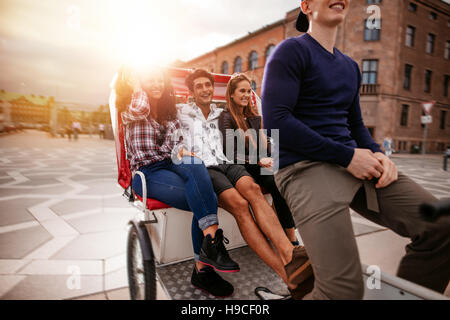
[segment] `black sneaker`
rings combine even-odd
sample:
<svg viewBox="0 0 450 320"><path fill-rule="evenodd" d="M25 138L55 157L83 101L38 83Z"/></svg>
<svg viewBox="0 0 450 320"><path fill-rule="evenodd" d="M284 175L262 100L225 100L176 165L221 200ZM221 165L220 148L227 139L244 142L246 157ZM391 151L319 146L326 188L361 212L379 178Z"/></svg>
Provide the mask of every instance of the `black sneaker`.
<svg viewBox="0 0 450 320"><path fill-rule="evenodd" d="M214 271L212 267L206 266L199 271L198 272L195 266L191 278L191 284L195 287L208 293L216 297L224 298L229 296L233 294L234 290L233 285L222 278Z"/></svg>
<svg viewBox="0 0 450 320"><path fill-rule="evenodd" d="M224 241L227 245L230 242L223 235L223 230L219 228L216 232L214 240L210 235L205 236L200 253L199 261L206 265L213 267L216 270L222 272L236 272L240 271L239 265L230 258L226 249L223 243Z"/></svg>

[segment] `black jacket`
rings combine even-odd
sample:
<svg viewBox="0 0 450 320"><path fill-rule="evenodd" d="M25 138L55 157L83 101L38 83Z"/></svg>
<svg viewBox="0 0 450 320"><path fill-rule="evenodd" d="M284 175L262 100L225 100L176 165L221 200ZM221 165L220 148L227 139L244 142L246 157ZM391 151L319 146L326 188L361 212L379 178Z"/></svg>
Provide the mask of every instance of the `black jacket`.
<svg viewBox="0 0 450 320"><path fill-rule="evenodd" d="M219 128L222 134L223 144L223 151L226 156L227 154L227 143L226 145L227 137L226 130L229 129L237 130L238 126L236 122L229 111L226 108L221 114L219 118ZM256 131L256 135L255 140L258 144L258 149L256 155L258 162L259 160L259 154L260 148L264 148L266 146L259 146L259 139L262 120L261 116L253 116L247 118L246 122L249 129L253 129ZM234 160L236 164L238 160L244 160L244 154L238 154L237 141L238 143L237 133L234 137ZM270 157L270 153L271 147L269 138L267 140L267 156ZM249 151L246 147L245 154L245 163L249 163Z"/></svg>

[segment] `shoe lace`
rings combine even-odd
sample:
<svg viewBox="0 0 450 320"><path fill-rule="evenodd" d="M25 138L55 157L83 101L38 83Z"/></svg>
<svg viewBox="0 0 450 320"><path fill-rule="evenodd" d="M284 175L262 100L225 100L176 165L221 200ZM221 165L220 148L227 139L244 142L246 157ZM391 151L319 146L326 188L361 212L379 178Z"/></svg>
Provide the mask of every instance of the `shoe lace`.
<svg viewBox="0 0 450 320"><path fill-rule="evenodd" d="M229 240L222 234L218 235L217 235L214 240L214 245L219 246L224 243L227 244L229 244Z"/></svg>

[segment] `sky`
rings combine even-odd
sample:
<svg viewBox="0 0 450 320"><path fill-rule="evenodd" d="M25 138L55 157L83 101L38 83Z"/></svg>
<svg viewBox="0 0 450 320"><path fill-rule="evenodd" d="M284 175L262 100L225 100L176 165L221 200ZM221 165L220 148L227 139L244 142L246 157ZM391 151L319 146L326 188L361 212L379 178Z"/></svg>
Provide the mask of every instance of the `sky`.
<svg viewBox="0 0 450 320"><path fill-rule="evenodd" d="M299 0L123 0L0 0L0 89L20 93L53 96L60 101L78 102L94 105L106 104L109 96L109 84L114 74L121 64L127 63L139 66L149 62L165 64L178 59L186 61L221 46L273 22L284 18L287 12L299 6Z"/></svg>

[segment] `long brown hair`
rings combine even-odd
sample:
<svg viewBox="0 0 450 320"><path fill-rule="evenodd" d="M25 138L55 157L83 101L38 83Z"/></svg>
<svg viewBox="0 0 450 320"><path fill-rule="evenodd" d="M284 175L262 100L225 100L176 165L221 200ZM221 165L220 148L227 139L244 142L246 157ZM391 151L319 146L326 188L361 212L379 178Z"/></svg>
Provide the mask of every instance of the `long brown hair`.
<svg viewBox="0 0 450 320"><path fill-rule="evenodd" d="M163 71L164 86L164 90L161 97L158 101L157 106L151 106L151 117L160 124L165 125L167 121L175 120L177 117L176 98L172 84L167 72ZM115 84L116 98L116 106L119 112L125 111L131 102L131 97L133 93L133 89L130 84L131 70L124 66L119 69L117 80Z"/></svg>
<svg viewBox="0 0 450 320"><path fill-rule="evenodd" d="M248 103L243 109L241 113L240 109L243 107L237 105L233 100L232 95L237 88L238 84L242 81L247 81L251 86L251 81L245 74L237 73L233 74L227 85L226 94L227 107L239 129L242 129L244 133L248 130L248 126L245 117L258 116L258 113L253 105L251 96ZM258 145L252 136L245 135L245 143L247 149L249 147L249 139L255 148Z"/></svg>
<svg viewBox="0 0 450 320"><path fill-rule="evenodd" d="M234 101L231 96L237 88L238 84L242 81L247 81L251 86L251 81L248 76L242 73L233 74L227 85L226 98L228 109L239 128L243 130L244 132L248 130L248 126L246 121L244 117L259 116L257 109L253 104L253 99L250 97L248 105L243 108L243 112L241 114L240 109L241 107L237 105ZM267 136L262 132L263 126L262 117L261 120L261 127L259 132L262 136L262 139L264 148L267 148ZM248 146L248 137L254 146L256 146L256 142L252 136L246 136L246 146Z"/></svg>
<svg viewBox="0 0 450 320"><path fill-rule="evenodd" d="M238 84L242 81L247 81L251 86L251 81L246 75L241 73L237 73L232 76L227 85L226 93L226 97L227 105L228 109L236 123L239 129L241 129L245 132L248 128L247 124L244 117L258 116L259 115L254 106L251 97L248 103L243 109L243 113L239 110L243 107L237 105L233 100L232 95L237 88ZM243 116L240 115L243 114Z"/></svg>

